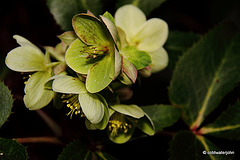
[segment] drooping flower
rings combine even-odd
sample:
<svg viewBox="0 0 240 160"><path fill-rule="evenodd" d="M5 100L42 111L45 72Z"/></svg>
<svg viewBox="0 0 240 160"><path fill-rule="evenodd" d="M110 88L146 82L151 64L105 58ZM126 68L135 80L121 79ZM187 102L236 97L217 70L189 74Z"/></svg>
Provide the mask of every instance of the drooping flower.
<svg viewBox="0 0 240 160"><path fill-rule="evenodd" d="M138 50L147 52L151 57L152 62L151 63L151 73L157 72L163 69L167 66L168 62L168 57L167 53L163 47L163 46L167 39L168 35L168 26L166 22L161 19L157 18L153 18L146 21L146 17L142 11L138 8L132 5L125 5L117 10L115 14L115 22L117 27L119 27L118 30L122 45L122 47L134 47Z"/></svg>
<svg viewBox="0 0 240 160"><path fill-rule="evenodd" d="M96 93L89 93L86 89L85 85L79 78L65 75L56 75L52 83L52 87L53 91L64 94L64 101L71 110L68 115L79 114L82 116L84 115L89 121L99 129L103 129L106 127L108 120L108 109L107 104L105 100L100 94Z"/></svg>
<svg viewBox="0 0 240 160"><path fill-rule="evenodd" d="M59 63L51 63L49 54L44 55L41 50L29 41L26 39L18 35L14 35L13 37L17 40L17 42L20 46L10 51L7 56L5 60L6 65L12 70L20 72L34 72L30 77L26 83L26 85L24 91L25 93L24 98L24 102L27 108L31 110L36 110L41 108L45 106L51 101L54 96L54 92L50 90L45 89L44 85L47 80L52 76L52 67Z"/></svg>
<svg viewBox="0 0 240 160"><path fill-rule="evenodd" d="M101 20L90 14L79 14L74 16L72 22L74 30L78 38L72 42L68 49L66 53L65 59L68 66L76 72L78 73L87 75L86 82L86 89L91 93L95 93L100 91L108 86L116 77L119 73L121 63L116 63L120 60L115 60L120 58L119 54L116 48L115 37L117 36L115 27L109 19L103 16L100 16ZM111 26L112 28L110 32L107 27Z"/></svg>
<svg viewBox="0 0 240 160"><path fill-rule="evenodd" d="M143 131L145 133L149 135L153 135L155 131L154 126L150 118L145 114L143 110L136 105L132 105L116 104L117 105L112 105L110 109L109 108L110 116L108 127L108 133L110 140L111 140L116 143L124 143L128 141L132 136L136 127Z"/></svg>

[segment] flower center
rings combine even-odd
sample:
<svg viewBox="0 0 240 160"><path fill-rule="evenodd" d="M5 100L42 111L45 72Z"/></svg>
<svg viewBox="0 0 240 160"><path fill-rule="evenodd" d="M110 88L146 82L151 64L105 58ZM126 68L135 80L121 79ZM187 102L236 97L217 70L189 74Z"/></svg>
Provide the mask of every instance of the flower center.
<svg viewBox="0 0 240 160"><path fill-rule="evenodd" d="M108 128L111 133L110 132L110 136L113 136L114 137L118 135L120 131L121 132L127 133L132 126L126 122L124 115L120 113L116 113L116 111L111 117L109 121Z"/></svg>
<svg viewBox="0 0 240 160"><path fill-rule="evenodd" d="M86 58L88 59L91 58L96 58L96 57L104 55L109 49L107 48L109 47L103 46L84 46L82 51L80 51L87 54Z"/></svg>
<svg viewBox="0 0 240 160"><path fill-rule="evenodd" d="M71 109L67 115L68 117L70 114L70 119L72 119L73 114L78 115L79 113L81 117L84 117L85 116L81 109L81 108L80 104L78 100L78 95L66 94L68 95L63 94L61 98L66 100L61 101L64 103L67 103L67 107Z"/></svg>

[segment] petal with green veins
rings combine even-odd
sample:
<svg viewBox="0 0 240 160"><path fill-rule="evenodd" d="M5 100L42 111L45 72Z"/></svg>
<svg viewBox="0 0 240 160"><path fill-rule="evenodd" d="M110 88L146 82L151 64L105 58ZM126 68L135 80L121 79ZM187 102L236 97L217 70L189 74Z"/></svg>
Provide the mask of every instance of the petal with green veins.
<svg viewBox="0 0 240 160"><path fill-rule="evenodd" d="M72 42L78 38L76 34L72 31L69 31L65 32L62 34L58 36L58 38L69 46Z"/></svg>
<svg viewBox="0 0 240 160"><path fill-rule="evenodd" d="M83 53L83 47L87 46L79 39L77 39L71 44L66 52L65 59L68 66L76 72L79 73L83 74L87 74L88 72L88 71L97 60L100 60L97 58L91 59L93 58L87 59L87 53Z"/></svg>
<svg viewBox="0 0 240 160"><path fill-rule="evenodd" d="M119 104L115 104L117 105L112 105L111 108L116 111L125 115L132 116L130 117L138 118L138 119L144 116L144 112L141 108L136 105L131 105Z"/></svg>
<svg viewBox="0 0 240 160"><path fill-rule="evenodd" d="M114 56L109 55L111 54L106 54L102 59L97 62L90 68L86 81L86 86L87 90L91 93L95 93L100 91L108 86L111 82L114 77L115 64L114 63Z"/></svg>
<svg viewBox="0 0 240 160"><path fill-rule="evenodd" d="M104 114L103 119L99 123L95 125L98 129L102 130L105 129L108 123L109 119L110 115L109 117L109 112L108 105L105 99L102 95L98 94L97 95L103 103L104 105Z"/></svg>
<svg viewBox="0 0 240 160"><path fill-rule="evenodd" d="M125 58L123 56L123 62L122 69L124 73L123 74L125 73L132 82L135 83L135 82L137 78L138 73L137 70L133 64ZM125 79L124 76L123 79Z"/></svg>
<svg viewBox="0 0 240 160"><path fill-rule="evenodd" d="M126 40L128 40L128 41L135 36L137 32L142 25L146 21L146 17L142 11L138 8L132 5L125 5L117 10L115 14L115 21L116 25L122 29L126 32L127 38L131 38Z"/></svg>
<svg viewBox="0 0 240 160"><path fill-rule="evenodd" d="M73 94L85 93L88 91L86 91L84 83L77 78L76 77L66 76L57 76L54 80L52 85L52 89L56 92L62 93Z"/></svg>
<svg viewBox="0 0 240 160"><path fill-rule="evenodd" d="M144 23L135 36L133 40L136 44L137 48L140 50L149 51L151 52L156 50L160 47L166 42L168 35L168 26L166 22L160 19L156 18L152 18Z"/></svg>
<svg viewBox="0 0 240 160"><path fill-rule="evenodd" d="M142 69L149 66L151 63L151 59L150 55L146 52L144 51L140 51L135 48L136 47L126 46L128 47L123 48L120 53L122 54L124 58L125 58L133 64L137 70Z"/></svg>
<svg viewBox="0 0 240 160"><path fill-rule="evenodd" d="M108 30L110 33L114 41L118 48L120 48L120 42L116 26L115 25L111 20L103 16L100 16L101 19L104 23L108 29Z"/></svg>
<svg viewBox="0 0 240 160"><path fill-rule="evenodd" d="M31 110L35 110L40 109L45 106L51 101L54 96L54 92L50 90L46 90L44 87L44 85L46 82L51 76L51 70L49 70L45 72L37 72L32 75L27 82L26 86L25 87L25 91L24 102L27 108L28 108Z"/></svg>
<svg viewBox="0 0 240 160"><path fill-rule="evenodd" d="M154 73L155 73L162 70L167 67L168 63L169 60L168 55L165 49L161 47L161 49L160 47L157 51L151 52L149 52L149 54L151 57L152 61L151 68L151 72Z"/></svg>
<svg viewBox="0 0 240 160"><path fill-rule="evenodd" d="M44 71L48 68L45 65L45 58L42 52L34 47L30 46L24 46L22 47L18 47L10 51L7 56L5 60L6 65L12 70L22 72L27 72L40 71Z"/></svg>
<svg viewBox="0 0 240 160"><path fill-rule="evenodd" d="M145 133L149 135L154 135L155 133L155 128L153 123L149 116L145 113L145 116L141 118L140 118L136 125L137 127L138 128L144 132Z"/></svg>
<svg viewBox="0 0 240 160"><path fill-rule="evenodd" d="M95 17L87 14L78 14L73 17L72 22L74 30L77 35L82 41L88 45L92 45L107 46L109 45L109 38L110 38L107 30L100 20L99 22L99 20Z"/></svg>
<svg viewBox="0 0 240 160"><path fill-rule="evenodd" d="M122 59L118 51L117 50L116 48L115 51L115 74L113 79L116 79L118 76L121 70L122 66Z"/></svg>
<svg viewBox="0 0 240 160"><path fill-rule="evenodd" d="M104 109L105 105L104 104L96 94L88 93L80 93L79 96L79 100L82 110L86 117L91 123L96 124L97 124L102 121L104 114Z"/></svg>

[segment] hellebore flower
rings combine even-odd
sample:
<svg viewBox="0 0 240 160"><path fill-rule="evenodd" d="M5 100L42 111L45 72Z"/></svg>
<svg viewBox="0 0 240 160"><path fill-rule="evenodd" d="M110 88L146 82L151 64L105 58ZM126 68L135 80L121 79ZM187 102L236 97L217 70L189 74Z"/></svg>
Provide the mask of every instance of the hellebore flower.
<svg viewBox="0 0 240 160"><path fill-rule="evenodd" d="M90 14L79 14L74 16L72 22L74 30L78 38L72 42L66 52L65 59L68 66L73 70L78 73L87 75L86 82L86 89L91 93L95 93L100 91L109 85L116 77L119 72L121 63L115 63L117 62L116 58L121 59L118 52L116 48L115 39L117 35L117 30L113 28L115 27L109 19L103 16L100 16L101 20ZM110 32L107 27L112 27Z"/></svg>
<svg viewBox="0 0 240 160"><path fill-rule="evenodd" d="M105 100L100 94L96 93L89 93L86 89L85 84L77 78L65 75L56 75L52 83L52 87L53 91L60 93L64 93L63 99L64 98L66 99L62 102L66 102L68 106L71 110L68 115L79 114L82 116L86 116L87 119L99 129L103 129L106 127L108 120L108 109L107 104Z"/></svg>
<svg viewBox="0 0 240 160"><path fill-rule="evenodd" d="M54 96L54 92L50 90L45 89L44 85L47 80L52 76L52 67L59 63L51 63L50 59L49 54L44 55L41 50L29 41L21 36L15 35L12 37L17 40L17 42L20 46L10 51L7 56L5 60L6 65L12 70L20 72L35 72L30 77L26 83L26 85L24 91L25 93L24 98L24 102L27 108L31 110L36 110L41 108L45 106L51 101Z"/></svg>
<svg viewBox="0 0 240 160"><path fill-rule="evenodd" d="M152 62L151 65L151 73L157 72L163 69L167 66L168 62L168 57L167 53L163 47L163 46L167 39L168 35L168 26L166 22L161 19L157 18L153 18L146 21L146 17L142 11L138 8L132 5L125 5L117 10L115 14L115 22L117 27L118 27L120 39L121 39L122 47L130 47L128 46L134 47L138 50L147 52L151 57Z"/></svg>
<svg viewBox="0 0 240 160"><path fill-rule="evenodd" d="M108 127L108 133L110 140L111 140L116 143L124 143L128 141L131 138L136 127L143 131L145 133L149 135L153 135L155 131L154 126L150 118L146 115L142 109L135 105L116 104L111 106L111 110L109 108L110 116Z"/></svg>

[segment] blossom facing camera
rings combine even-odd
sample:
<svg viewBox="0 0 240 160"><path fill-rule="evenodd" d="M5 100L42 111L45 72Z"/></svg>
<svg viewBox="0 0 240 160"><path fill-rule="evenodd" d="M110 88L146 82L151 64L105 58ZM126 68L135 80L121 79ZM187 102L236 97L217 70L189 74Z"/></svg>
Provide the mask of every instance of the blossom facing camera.
<svg viewBox="0 0 240 160"><path fill-rule="evenodd" d="M46 81L52 76L52 67L56 65L58 63L51 63L49 54L44 55L41 50L29 41L26 39L18 35L13 35L14 38L20 46L10 51L7 56L5 60L7 67L14 71L30 73L28 72L34 72L30 77L26 83L26 85L24 91L25 93L24 98L24 102L27 108L31 110L36 110L41 108L45 106L51 101L54 96L54 92L51 90L45 89L44 85L45 85Z"/></svg>
<svg viewBox="0 0 240 160"><path fill-rule="evenodd" d="M115 68L115 57L120 57L118 52L113 38L110 32L107 28L104 23L113 23L105 17L101 16L102 21L92 15L88 14L79 14L74 16L72 21L73 27L75 32L78 37L75 41L73 41L66 52L65 60L68 66L73 70L78 73L82 74L87 75L86 82L86 89L91 93L95 93L100 91L107 87L117 75L114 74L116 73Z"/></svg>
<svg viewBox="0 0 240 160"><path fill-rule="evenodd" d="M152 62L151 63L151 72L154 73L159 71L163 69L167 66L168 62L168 55L166 51L163 46L167 39L168 35L168 27L167 23L163 20L158 18L154 18L147 20L143 12L138 8L132 5L126 5L121 7L116 11L115 16L115 21L116 25L119 29L119 34L121 38L121 42L123 47L128 46L134 47L138 50L147 52L151 57Z"/></svg>

